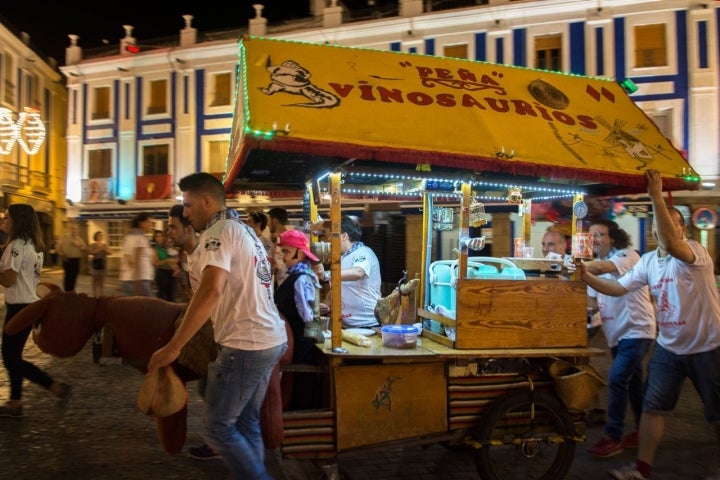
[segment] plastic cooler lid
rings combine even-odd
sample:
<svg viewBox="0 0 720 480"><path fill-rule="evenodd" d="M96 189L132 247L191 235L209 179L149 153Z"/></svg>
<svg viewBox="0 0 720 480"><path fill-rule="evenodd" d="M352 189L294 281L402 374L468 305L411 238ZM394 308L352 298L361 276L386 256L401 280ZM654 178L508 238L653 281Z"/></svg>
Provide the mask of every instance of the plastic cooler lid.
<svg viewBox="0 0 720 480"><path fill-rule="evenodd" d="M410 334L415 333L416 335L419 331L416 326L410 325L386 325L381 328L382 333L403 334Z"/></svg>

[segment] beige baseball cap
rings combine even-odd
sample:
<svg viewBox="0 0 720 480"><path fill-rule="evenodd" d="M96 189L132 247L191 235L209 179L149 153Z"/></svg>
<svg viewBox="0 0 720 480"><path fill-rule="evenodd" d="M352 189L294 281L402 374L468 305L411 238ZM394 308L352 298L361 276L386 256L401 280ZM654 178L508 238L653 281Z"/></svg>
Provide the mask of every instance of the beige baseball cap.
<svg viewBox="0 0 720 480"><path fill-rule="evenodd" d="M150 416L163 418L174 414L181 410L187 403L187 391L184 384L171 367L162 367L146 375L144 380L140 388L137 399L137 405L142 412Z"/></svg>

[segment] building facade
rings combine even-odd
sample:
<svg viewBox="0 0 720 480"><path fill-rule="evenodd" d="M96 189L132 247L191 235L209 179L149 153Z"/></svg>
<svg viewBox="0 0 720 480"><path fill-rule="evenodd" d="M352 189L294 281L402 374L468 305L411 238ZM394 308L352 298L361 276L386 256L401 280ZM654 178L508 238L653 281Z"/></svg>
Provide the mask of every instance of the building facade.
<svg viewBox="0 0 720 480"><path fill-rule="evenodd" d="M201 33L192 26L193 16L186 15L177 37L166 39L135 38L133 26L124 26L126 34L117 44L98 51L83 51L80 39L71 34L65 64L61 69L67 80L67 215L109 233L110 244L118 246L130 217L137 211L155 211L161 219L178 196L177 180L194 171L225 173L233 111L239 38L246 34L293 40L453 57L612 78L626 83L636 102L686 157L708 185L719 180L718 47L720 6L718 2L615 0L501 0L448 2L413 0L375 2L359 15L335 1L313 0L309 18L269 26L261 5L255 5L255 18L234 30ZM268 201L267 192L237 192L233 207L255 208ZM709 202L716 210L715 189L709 185L706 190L677 198L693 208ZM272 198L275 206L284 199ZM298 198L286 202L297 206Z"/></svg>
<svg viewBox="0 0 720 480"><path fill-rule="evenodd" d="M0 212L4 212L11 203L26 203L32 205L38 213L47 249L55 236L62 234L65 207L66 159L67 151L65 142L66 126L65 122L67 109L65 83L56 61L45 57L33 47L29 35L15 30L11 25L0 22Z"/></svg>

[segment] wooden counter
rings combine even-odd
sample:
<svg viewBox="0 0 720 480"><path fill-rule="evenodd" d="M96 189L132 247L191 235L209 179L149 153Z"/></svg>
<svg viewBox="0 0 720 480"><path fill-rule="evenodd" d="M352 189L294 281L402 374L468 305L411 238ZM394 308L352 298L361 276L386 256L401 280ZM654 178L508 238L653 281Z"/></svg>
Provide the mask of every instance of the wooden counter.
<svg viewBox="0 0 720 480"><path fill-rule="evenodd" d="M419 360L424 362L436 360L453 359L492 358L513 358L522 357L531 358L554 357L586 357L601 356L607 353L602 349L587 347L537 348L489 349L467 349L459 350L439 343L427 337L419 336L417 342L417 347L410 349L402 349L383 346L381 335L377 334L367 338L371 341L371 347L361 347L345 341L342 342L342 347L347 349L347 353L333 352L330 346L330 340L326 340L321 349L325 355L336 358L381 359L394 362Z"/></svg>

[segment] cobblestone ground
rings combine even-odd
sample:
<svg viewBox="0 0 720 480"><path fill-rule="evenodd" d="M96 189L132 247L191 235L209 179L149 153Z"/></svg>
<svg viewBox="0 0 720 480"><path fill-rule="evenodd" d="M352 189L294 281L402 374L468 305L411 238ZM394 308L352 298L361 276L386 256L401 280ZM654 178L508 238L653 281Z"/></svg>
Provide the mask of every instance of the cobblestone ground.
<svg viewBox="0 0 720 480"><path fill-rule="evenodd" d="M0 479L25 480L54 480L87 479L98 480L195 479L224 480L230 478L226 469L220 460L198 461L183 454L169 455L160 448L153 420L138 410L134 401L143 376L128 365L99 365L93 363L90 343L79 355L69 359L52 358L38 351L33 342L29 341L25 356L59 379L73 384L73 395L64 407L35 385L26 383L24 391L25 417L21 419L0 418ZM434 444L426 447L412 446L379 451L346 453L340 456L340 466L346 478L357 480L371 479L478 480L471 454L449 450ZM688 382L675 416L669 420L665 437L658 453L654 479L702 480L717 470L717 443L711 428L703 419L702 406L692 386ZM566 480L590 480L607 478L607 468L632 462L634 451L627 451L613 459L599 460L591 458L584 450L602 434L602 426L593 426L588 429L586 442L578 446L575 460ZM190 383L188 435L186 447L203 443L200 436L203 407L194 385ZM267 452L266 463L271 474L278 479L285 478L275 452ZM0 368L0 402L8 398L9 387L5 370ZM286 478L322 479L320 470L305 468L303 476L290 475ZM609 355L592 361L605 374L609 365ZM78 291L89 292L89 277L81 275ZM46 278L59 284L61 279L58 271L47 271ZM605 347L602 334L593 339L593 345ZM601 391L598 405L603 406L608 392ZM107 294L115 293L110 281ZM2 305L0 316L5 317Z"/></svg>

